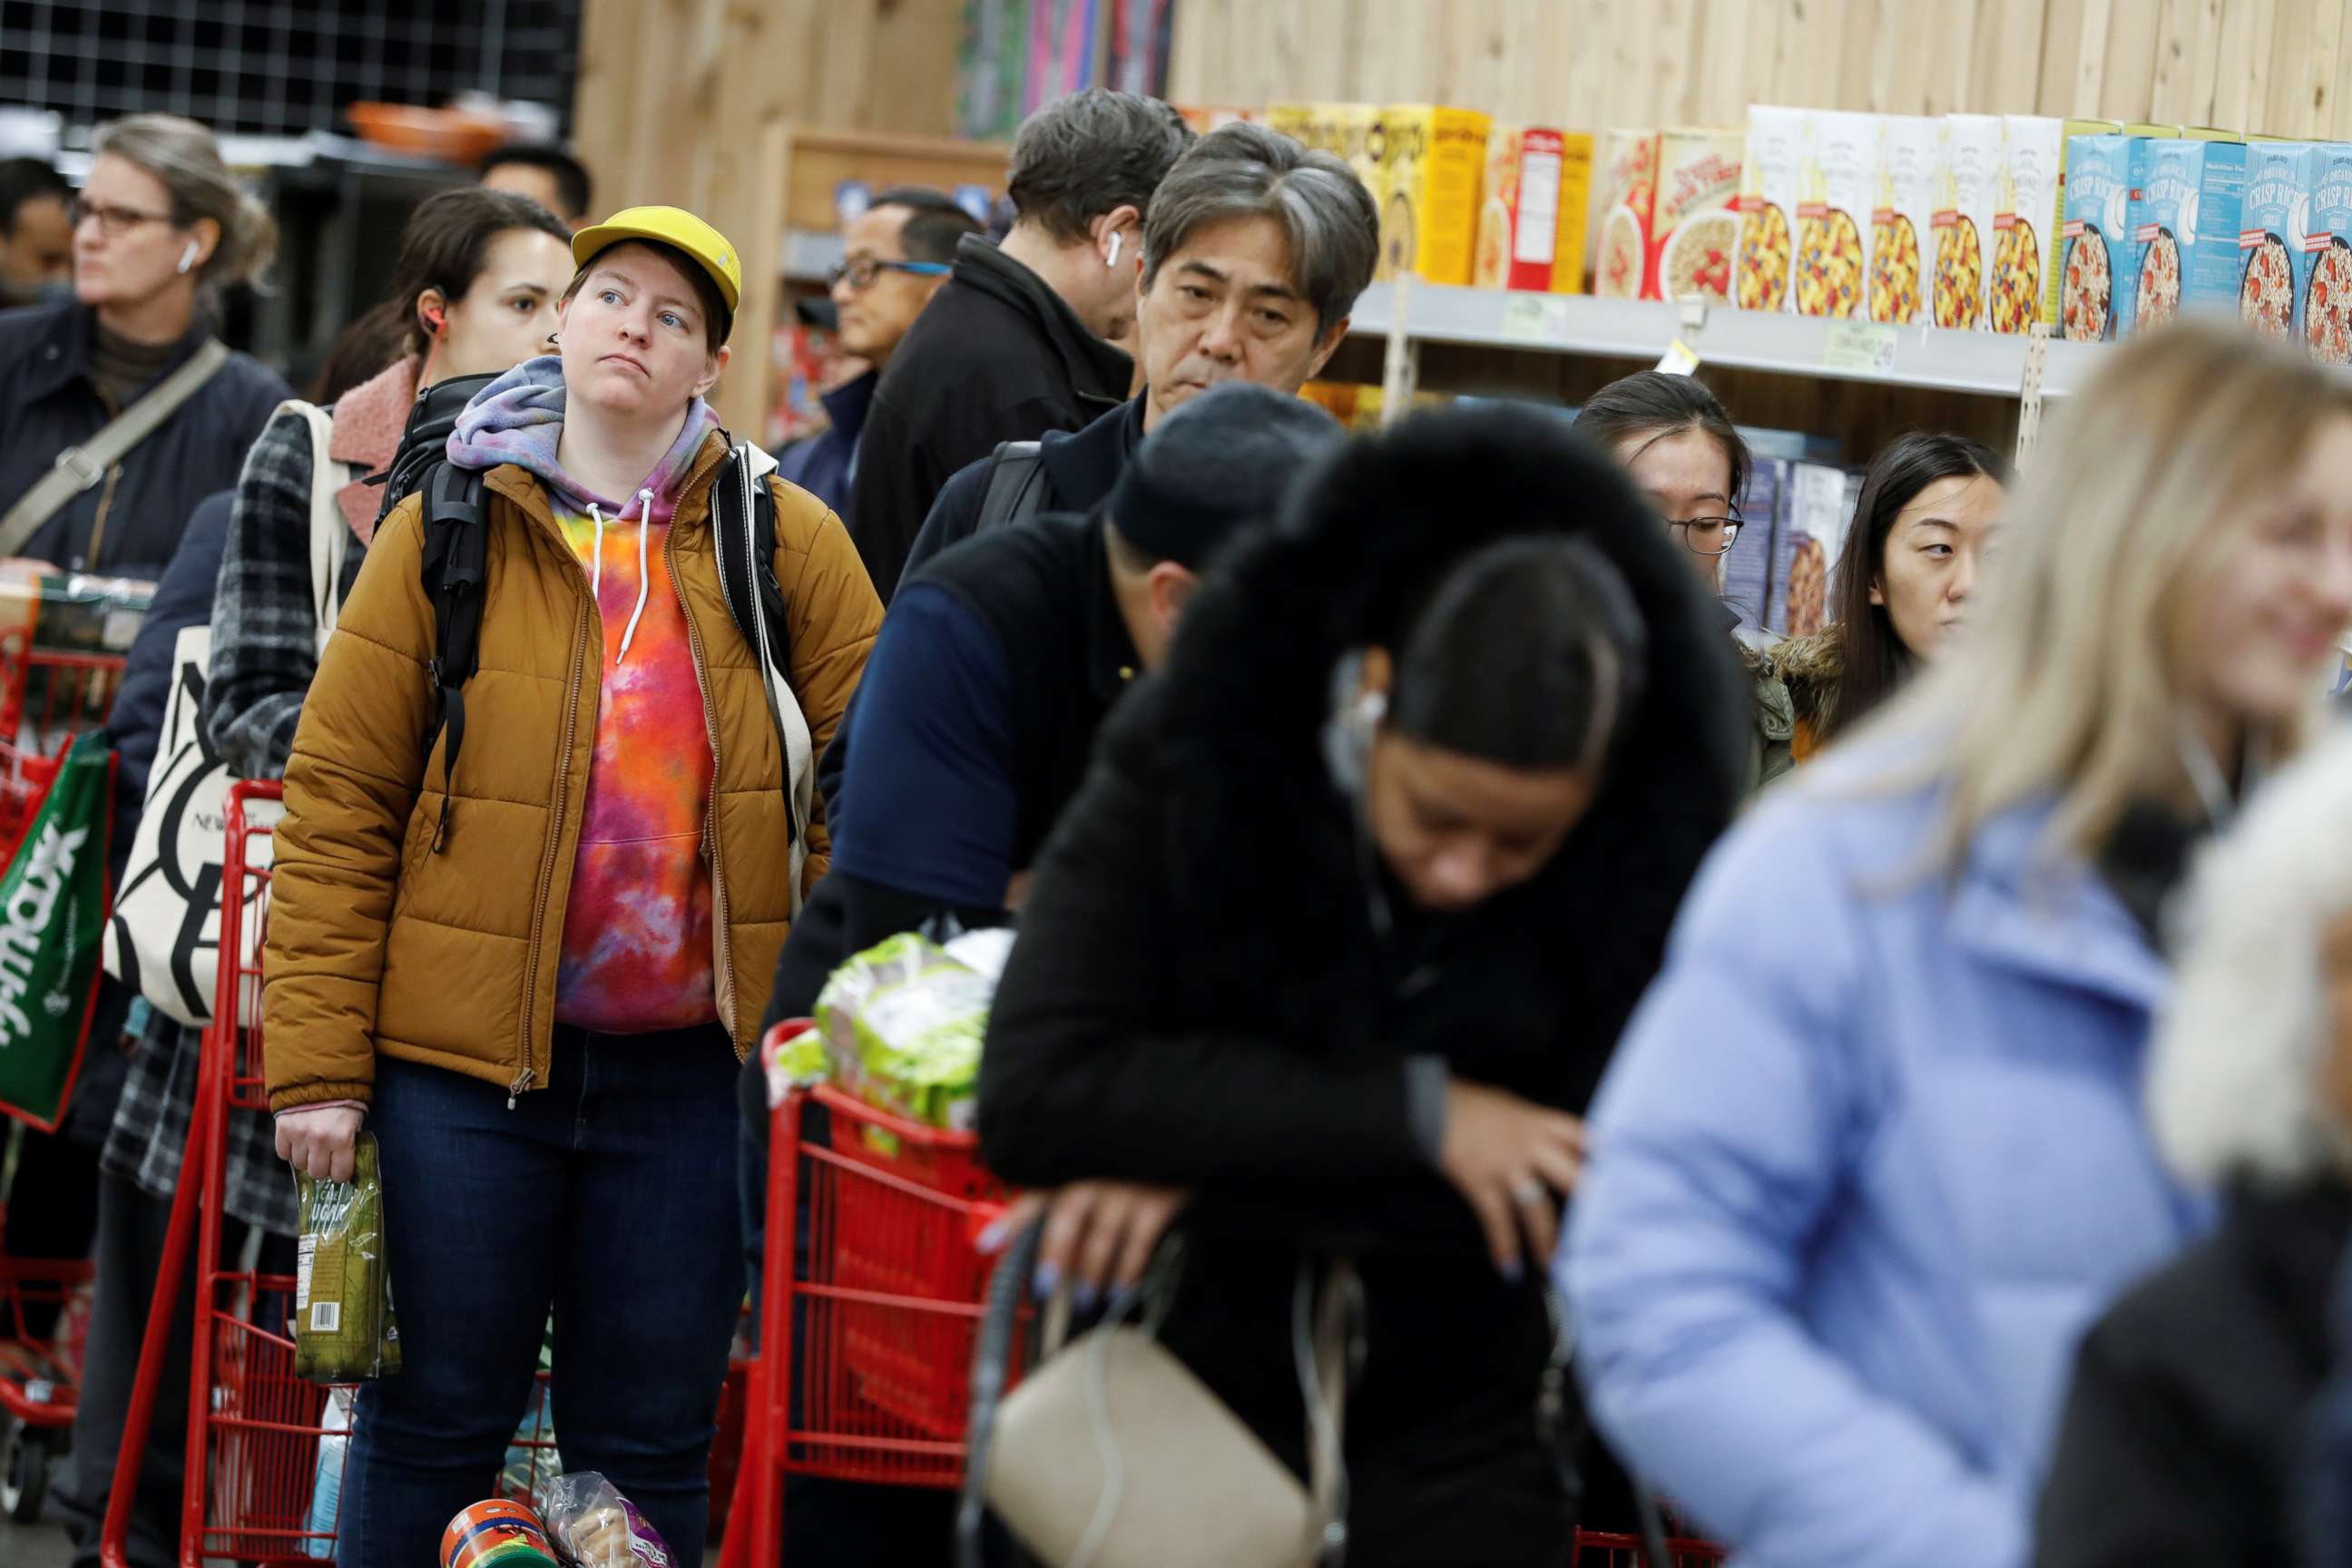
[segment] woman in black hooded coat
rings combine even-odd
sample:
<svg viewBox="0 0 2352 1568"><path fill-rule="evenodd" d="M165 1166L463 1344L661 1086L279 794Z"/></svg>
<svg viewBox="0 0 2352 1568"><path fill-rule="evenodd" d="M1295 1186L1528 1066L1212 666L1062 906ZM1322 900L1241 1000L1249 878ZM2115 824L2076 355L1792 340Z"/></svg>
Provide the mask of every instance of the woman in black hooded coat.
<svg viewBox="0 0 2352 1568"><path fill-rule="evenodd" d="M1346 1405L1349 1563L1563 1564L1572 1549L1575 1479L1566 1450L1577 1419L1543 1283L1551 1237L1580 1154L1579 1113L1658 960L1683 889L1735 808L1743 761L1745 698L1715 609L1622 477L1553 419L1528 410L1426 415L1341 450L1300 485L1283 524L1237 548L1198 589L1166 670L1121 708L1039 865L982 1057L979 1124L988 1163L1011 1182L1097 1196L1094 1228L1058 1256L1131 1282L1161 1216L1174 1211L1185 1246L1159 1337L1302 1477L1306 1420L1292 1345L1294 1281L1326 1257L1350 1257L1364 1286L1363 1360ZM1544 780L1569 791L1546 826Z"/></svg>

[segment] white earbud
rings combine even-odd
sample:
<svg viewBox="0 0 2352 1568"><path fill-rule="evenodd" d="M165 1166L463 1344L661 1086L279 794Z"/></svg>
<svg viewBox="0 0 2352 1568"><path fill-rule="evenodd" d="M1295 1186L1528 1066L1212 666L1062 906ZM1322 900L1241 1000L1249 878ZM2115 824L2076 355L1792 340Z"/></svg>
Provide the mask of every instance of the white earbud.
<svg viewBox="0 0 2352 1568"><path fill-rule="evenodd" d="M1115 230L1111 236L1108 252L1106 262L1107 268L1113 268L1117 266L1123 238L1123 234Z"/></svg>
<svg viewBox="0 0 2352 1568"><path fill-rule="evenodd" d="M1354 707L1354 720L1367 731L1376 728L1385 717L1387 700L1386 693L1374 689L1362 691L1357 699Z"/></svg>
<svg viewBox="0 0 2352 1568"><path fill-rule="evenodd" d="M177 270L180 275L186 275L196 264L200 249L199 242L192 238L188 242L178 262Z"/></svg>

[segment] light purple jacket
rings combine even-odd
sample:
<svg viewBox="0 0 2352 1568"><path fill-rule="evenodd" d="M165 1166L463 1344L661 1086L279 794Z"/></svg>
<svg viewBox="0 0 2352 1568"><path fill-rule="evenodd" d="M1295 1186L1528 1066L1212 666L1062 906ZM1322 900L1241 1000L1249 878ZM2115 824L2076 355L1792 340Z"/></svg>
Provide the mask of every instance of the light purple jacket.
<svg viewBox="0 0 2352 1568"><path fill-rule="evenodd" d="M2078 1337L2111 1296L2210 1225L2210 1210L2168 1177L2143 1121L2144 1049L2167 973L2126 910L2091 871L2039 854L2048 807L2020 808L1985 826L1958 879L1917 875L1932 819L1928 794L1871 784L1886 748L1869 742L1814 764L1741 822L1711 857L1679 919L1665 964L1621 1044L1592 1110L1592 1157L1556 1268L1571 1305L1580 1368L1600 1426L1629 1464L1750 1565L2016 1568L2030 1552L2032 1510Z"/></svg>

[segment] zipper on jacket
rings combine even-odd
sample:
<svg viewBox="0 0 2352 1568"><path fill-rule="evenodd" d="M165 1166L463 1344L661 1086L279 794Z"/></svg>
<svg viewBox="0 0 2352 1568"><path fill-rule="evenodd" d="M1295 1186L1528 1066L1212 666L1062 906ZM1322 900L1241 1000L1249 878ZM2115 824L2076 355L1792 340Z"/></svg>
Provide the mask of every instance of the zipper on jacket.
<svg viewBox="0 0 2352 1568"><path fill-rule="evenodd" d="M547 913L552 899L554 865L562 835L581 695L584 650L589 606L576 602L572 659L564 726L539 889L527 952L526 971L530 984L520 1027L520 1068L509 1092L509 1109L513 1109L516 1096L529 1088L535 1070L532 1058L538 980ZM567 543L563 553L577 565ZM587 585L584 572L580 578L583 590Z"/></svg>
<svg viewBox="0 0 2352 1568"><path fill-rule="evenodd" d="M707 731L713 758L712 779L706 809L711 869L714 931L714 963L718 1009L733 1042L740 1039L735 1011L735 988L731 968L731 947L718 802L720 751L718 713L710 689L704 643L677 567L677 528L674 520L665 542L665 561L688 632L698 691L703 700ZM763 681L765 670L758 672Z"/></svg>

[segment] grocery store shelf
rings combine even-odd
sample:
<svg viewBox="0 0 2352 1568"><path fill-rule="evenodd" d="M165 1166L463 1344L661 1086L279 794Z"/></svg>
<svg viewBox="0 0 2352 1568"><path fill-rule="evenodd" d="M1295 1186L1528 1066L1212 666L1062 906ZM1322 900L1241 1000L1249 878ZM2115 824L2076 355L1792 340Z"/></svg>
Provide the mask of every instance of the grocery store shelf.
<svg viewBox="0 0 2352 1568"><path fill-rule="evenodd" d="M1591 356L1656 359L1679 339L1706 364L2016 397L2024 380L2028 344L2024 338L1916 327L1892 327L1656 302L1472 289L1412 282L1406 286L1407 337L1413 341ZM2041 388L2045 396L2070 394L2093 374L2104 351L2100 345L2049 342ZM1352 332L1382 338L1389 333L1397 291L1383 282L1362 296L1353 315Z"/></svg>

